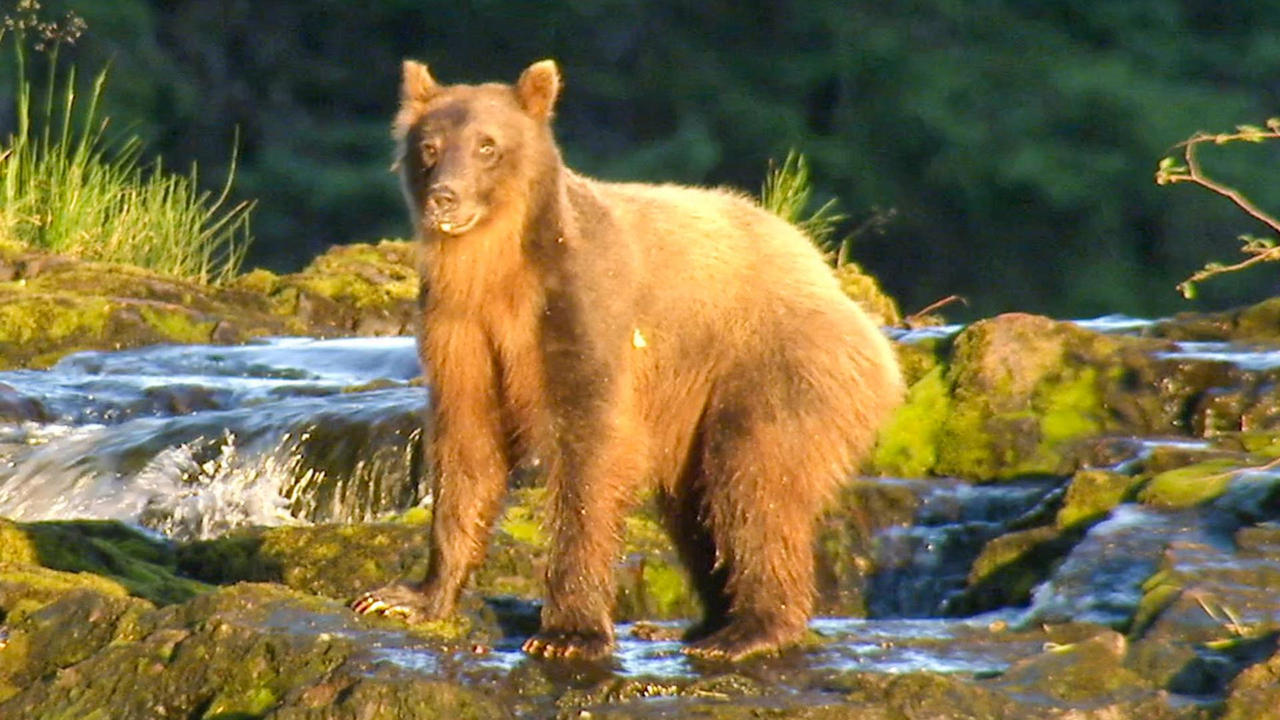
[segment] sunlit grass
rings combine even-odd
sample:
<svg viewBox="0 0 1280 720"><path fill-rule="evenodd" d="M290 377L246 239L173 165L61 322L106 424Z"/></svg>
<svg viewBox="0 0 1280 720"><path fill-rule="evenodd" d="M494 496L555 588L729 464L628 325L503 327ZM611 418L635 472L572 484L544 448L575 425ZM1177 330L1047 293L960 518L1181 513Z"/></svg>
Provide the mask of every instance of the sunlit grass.
<svg viewBox="0 0 1280 720"><path fill-rule="evenodd" d="M0 150L0 243L50 251L87 259L126 263L205 283L219 283L237 274L251 239L249 226L250 202L231 203L228 198L235 167L235 156L226 182L218 194L199 189L195 167L187 174L168 173L159 162L144 164L140 140L132 135L116 141L107 136L109 122L99 111L108 72L98 72L84 97L79 96L75 68L60 69L57 52L61 43L74 41L74 35L57 35L58 25L37 20L38 3L27 1L0 28L0 46L6 39L12 43L15 96L14 132ZM33 48L47 54L48 69L39 87L31 79L27 43L33 33L39 35Z"/></svg>
<svg viewBox="0 0 1280 720"><path fill-rule="evenodd" d="M848 216L837 211L837 202L833 197L814 211L806 215L812 199L813 189L806 157L792 150L781 165L771 164L761 191L761 202L762 206L803 230L819 248L835 257L837 266L847 261L849 239L840 240L835 238L836 231L841 223L847 220Z"/></svg>

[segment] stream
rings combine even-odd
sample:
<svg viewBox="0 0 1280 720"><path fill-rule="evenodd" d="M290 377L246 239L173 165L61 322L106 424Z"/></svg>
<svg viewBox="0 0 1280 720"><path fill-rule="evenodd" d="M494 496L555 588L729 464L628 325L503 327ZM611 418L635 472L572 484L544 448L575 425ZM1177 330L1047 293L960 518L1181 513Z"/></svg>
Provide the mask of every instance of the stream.
<svg viewBox="0 0 1280 720"><path fill-rule="evenodd" d="M239 526L367 521L402 511L430 499L420 480L419 421L429 393L413 380L419 373L413 338L323 340L275 338L244 346L161 346L118 352L86 352L68 356L47 371L0 371L0 465L0 516L19 520L114 519L178 541L213 538ZM1127 502L1090 529L1034 591L1029 606L1000 608L970 617L953 617L948 609L964 589L969 568L987 542L1015 528L1016 520L1060 500L1067 478L981 486L951 479L884 479L908 487L918 499L913 522L880 528L872 541L876 570L867 583L868 618L817 618L811 628L831 640L809 658L812 666L895 672L918 670L995 674L1040 648L1044 638L1034 633L991 633L989 627L1031 628L1040 623L1072 621L1122 627L1140 601L1144 583L1162 564L1188 574L1280 574L1280 552L1236 552L1235 525L1222 518L1239 516L1258 477L1210 511L1166 511ZM638 641L625 624L619 628L618 673L625 675L685 675L694 672L675 642ZM1230 363L1244 373L1280 368L1280 352L1220 343L1184 343L1167 356L1190 362ZM411 643L382 639L381 656L408 669L434 671L435 665ZM496 646L477 666L503 670L523 661L517 641ZM1127 318L1104 318L1080 324L1103 333L1132 333L1146 322ZM1277 619L1243 606L1241 622ZM920 336L942 337L956 328L920 330ZM1150 440L1156 444L1194 443L1194 438Z"/></svg>

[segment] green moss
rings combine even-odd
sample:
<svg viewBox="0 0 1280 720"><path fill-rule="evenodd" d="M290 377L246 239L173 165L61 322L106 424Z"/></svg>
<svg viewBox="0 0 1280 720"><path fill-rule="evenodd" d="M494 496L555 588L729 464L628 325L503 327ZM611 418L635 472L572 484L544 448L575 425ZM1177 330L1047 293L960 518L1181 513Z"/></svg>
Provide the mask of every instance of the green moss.
<svg viewBox="0 0 1280 720"><path fill-rule="evenodd" d="M875 470L881 474L903 477L918 477L930 474L938 461L938 445L943 426L951 407L950 388L945 376L945 368L939 365L925 375L909 389L905 403L899 408L881 431L874 458Z"/></svg>
<svg viewBox="0 0 1280 720"><path fill-rule="evenodd" d="M430 509L422 506L416 506L406 510L395 518L396 523L397 522L413 525L430 525L432 515Z"/></svg>
<svg viewBox="0 0 1280 720"><path fill-rule="evenodd" d="M1015 416L1006 413L995 423L989 409L979 402L953 400L951 414L946 417L937 436L936 462L934 469L935 474L982 479L988 479L1015 474L1012 465L1017 458L1016 443L1026 443L1034 430L1035 418L1028 412L1020 413L1019 418L1027 421L1018 426L1010 425Z"/></svg>
<svg viewBox="0 0 1280 720"><path fill-rule="evenodd" d="M195 314L183 308L175 306L163 307L145 306L138 309L145 323L169 341L176 343L208 343L211 338L216 325L215 321L197 319Z"/></svg>
<svg viewBox="0 0 1280 720"><path fill-rule="evenodd" d="M8 563L0 563L0 608L3 612L4 621L9 624L16 623L22 618L73 591L87 590L115 597L126 597L130 592L121 584L111 579L91 573L77 573L54 570L36 565Z"/></svg>
<svg viewBox="0 0 1280 720"><path fill-rule="evenodd" d="M200 717L209 720L230 720L234 718L248 719L261 717L278 704L280 699L270 687L257 687L240 692L223 693L210 702L208 708Z"/></svg>
<svg viewBox="0 0 1280 720"><path fill-rule="evenodd" d="M207 585L178 575L174 551L166 544L152 540L121 524L111 521L61 521L23 524L19 526L34 546L40 564L57 570L93 573L111 579L128 589L131 594L161 604L181 602L210 589Z"/></svg>
<svg viewBox="0 0 1280 720"><path fill-rule="evenodd" d="M1239 433L1238 439L1244 449L1251 453L1269 458L1280 457L1280 437L1274 430L1260 430Z"/></svg>
<svg viewBox="0 0 1280 720"><path fill-rule="evenodd" d="M516 542L540 549L547 548L548 542L540 517L545 499L545 491L540 488L527 488L514 491L509 495L511 501L498 524L498 529Z"/></svg>
<svg viewBox="0 0 1280 720"><path fill-rule="evenodd" d="M1111 471L1090 469L1075 473L1068 487L1062 507L1058 511L1056 522L1057 527L1065 529L1088 525L1103 517L1114 507L1130 497L1134 488L1142 481L1132 477Z"/></svg>
<svg viewBox="0 0 1280 720"><path fill-rule="evenodd" d="M279 286L281 277L265 269L257 268L232 280L231 287L236 289L263 295L271 295Z"/></svg>
<svg viewBox="0 0 1280 720"><path fill-rule="evenodd" d="M943 362L942 358L950 344L949 338L926 338L910 343L894 342L894 348L904 379L908 387L915 384L931 371Z"/></svg>
<svg viewBox="0 0 1280 720"><path fill-rule="evenodd" d="M1066 442L1100 433L1103 428L1103 415L1102 398L1098 385L1098 374L1095 368L1086 365L1073 372L1068 372L1055 382L1046 383L1039 389L1033 402L1040 416L1041 440L1050 451Z"/></svg>
<svg viewBox="0 0 1280 720"><path fill-rule="evenodd" d="M416 301L419 290L419 279L412 261L412 244L393 241L384 241L375 246L361 243L336 247L318 257L301 273L285 278L285 282L311 293L362 309L386 306L395 301Z"/></svg>
<svg viewBox="0 0 1280 720"><path fill-rule="evenodd" d="M176 549L177 566L183 574L207 583L218 584L241 581L280 581L282 574L281 567L263 556L262 549L264 531L255 529L235 531L212 540L195 541L181 545Z"/></svg>
<svg viewBox="0 0 1280 720"><path fill-rule="evenodd" d="M1051 527L1040 527L1006 534L993 539L985 545L971 567L967 580L972 584L980 583L991 578L997 571L1006 568L1023 559L1037 547L1058 537L1058 529Z"/></svg>
<svg viewBox="0 0 1280 720"><path fill-rule="evenodd" d="M38 556L35 545L27 534L16 524L11 521L0 518L0 563L19 563L38 564Z"/></svg>
<svg viewBox="0 0 1280 720"><path fill-rule="evenodd" d="M348 600L360 592L405 578L420 579L425 576L429 528L424 525L395 522L354 525L322 525L303 527L284 527L240 531L217 539L184 544L177 549L178 566L186 573L207 582L230 583L241 581L262 581L282 583L293 589L329 598Z"/></svg>
<svg viewBox="0 0 1280 720"><path fill-rule="evenodd" d="M680 566L664 563L651 563L645 569L645 579L644 586L653 603L653 618L669 618L684 617L689 614L692 596L692 592L684 570Z"/></svg>
<svg viewBox="0 0 1280 720"><path fill-rule="evenodd" d="M1079 540L1083 533L1060 529L1053 526L1044 526L1006 533L987 542L971 567L968 577L968 586L960 597L952 601L951 612L971 614L1002 607L1024 605L1029 602L1034 588L1048 578L1060 558L1064 557Z"/></svg>
<svg viewBox="0 0 1280 720"><path fill-rule="evenodd" d="M1219 458L1159 473L1146 482L1139 491L1137 498L1142 503L1159 507L1174 508L1189 508L1211 501L1226 491L1233 477L1232 471L1241 467L1237 460Z"/></svg>
<svg viewBox="0 0 1280 720"><path fill-rule="evenodd" d="M876 279L853 262L845 262L833 271L843 291L847 296L856 301L873 320L882 326L898 325L901 321L901 313L895 300L883 291Z"/></svg>
<svg viewBox="0 0 1280 720"><path fill-rule="evenodd" d="M1135 611L1129 630L1129 637L1139 638L1164 610L1172 605L1182 593L1183 587L1180 581L1168 571L1162 570L1149 577L1142 585L1143 594Z"/></svg>
<svg viewBox="0 0 1280 720"><path fill-rule="evenodd" d="M28 366L45 367L53 364L69 347L88 346L102 342L113 307L107 299L92 297L78 297L66 294L50 295L6 292L0 288L0 369Z"/></svg>

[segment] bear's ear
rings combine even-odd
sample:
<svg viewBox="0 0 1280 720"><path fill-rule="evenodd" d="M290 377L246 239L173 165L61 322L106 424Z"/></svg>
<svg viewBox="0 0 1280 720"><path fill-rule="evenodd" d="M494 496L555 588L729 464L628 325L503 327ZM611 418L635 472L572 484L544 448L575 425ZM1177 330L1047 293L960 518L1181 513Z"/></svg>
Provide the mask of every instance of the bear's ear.
<svg viewBox="0 0 1280 720"><path fill-rule="evenodd" d="M521 75L516 86L519 102L524 111L536 119L543 120L550 116L560 89L560 75L555 61L547 59L530 65Z"/></svg>
<svg viewBox="0 0 1280 720"><path fill-rule="evenodd" d="M403 72L401 91L401 100L403 104L414 102L425 102L440 91L440 86L432 76L426 64L406 59L402 64Z"/></svg>

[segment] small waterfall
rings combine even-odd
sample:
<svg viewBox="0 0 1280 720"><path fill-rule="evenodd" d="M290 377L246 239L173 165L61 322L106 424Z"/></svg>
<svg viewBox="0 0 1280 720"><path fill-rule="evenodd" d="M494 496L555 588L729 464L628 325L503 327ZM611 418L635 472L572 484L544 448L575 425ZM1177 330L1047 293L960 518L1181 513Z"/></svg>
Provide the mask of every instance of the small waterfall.
<svg viewBox="0 0 1280 720"><path fill-rule="evenodd" d="M362 520L404 509L424 500L425 491L420 480L420 420L428 392L408 384L419 372L412 338L322 341L286 339L234 348L198 346L160 347L117 353L86 353L68 357L49 372L0 373L0 382L37 401L55 422L6 425L0 435L0 516L23 520L109 518L137 524L178 539L212 537L239 525Z"/></svg>
<svg viewBox="0 0 1280 720"><path fill-rule="evenodd" d="M1057 486L1050 483L1018 483L998 485L973 485L950 479L940 479L935 482L920 485L921 499L912 526L885 528L874 538L874 563L877 568L868 581L867 602L869 616L883 618L915 618L934 617L943 613L947 601L964 590L970 566L986 542L1007 531L1010 524L1043 503Z"/></svg>

